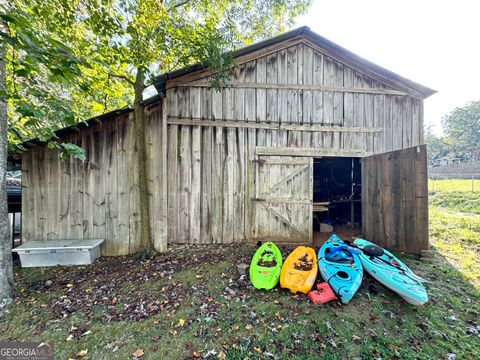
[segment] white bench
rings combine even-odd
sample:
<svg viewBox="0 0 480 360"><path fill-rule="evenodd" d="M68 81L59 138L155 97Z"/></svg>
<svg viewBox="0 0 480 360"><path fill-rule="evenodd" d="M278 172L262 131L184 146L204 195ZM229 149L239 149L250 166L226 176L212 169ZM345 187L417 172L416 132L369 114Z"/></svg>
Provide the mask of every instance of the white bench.
<svg viewBox="0 0 480 360"><path fill-rule="evenodd" d="M104 241L104 239L94 239L90 240L58 240L32 241L21 245L11 250L19 254L22 267L36 267L45 266L68 265L83 265L92 264L100 255L100 246Z"/></svg>

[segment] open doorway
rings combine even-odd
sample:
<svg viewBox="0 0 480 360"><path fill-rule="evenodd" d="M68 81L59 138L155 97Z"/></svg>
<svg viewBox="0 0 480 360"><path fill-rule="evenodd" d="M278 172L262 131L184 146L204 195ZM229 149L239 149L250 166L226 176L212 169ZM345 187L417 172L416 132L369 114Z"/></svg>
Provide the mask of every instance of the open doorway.
<svg viewBox="0 0 480 360"><path fill-rule="evenodd" d="M361 202L361 166L359 158L345 157L325 157L314 159L313 166L313 233L314 243L319 244L324 242L330 235L332 231L337 233L342 237L347 239L359 233L361 228L361 213L362 209Z"/></svg>

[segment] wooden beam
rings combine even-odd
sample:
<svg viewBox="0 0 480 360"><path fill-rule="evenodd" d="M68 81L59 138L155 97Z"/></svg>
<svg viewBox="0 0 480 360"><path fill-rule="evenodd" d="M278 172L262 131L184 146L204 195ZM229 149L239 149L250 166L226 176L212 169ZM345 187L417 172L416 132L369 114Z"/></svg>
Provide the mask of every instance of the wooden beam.
<svg viewBox="0 0 480 360"><path fill-rule="evenodd" d="M267 203L280 204L300 204L307 205L311 203L311 201L309 200L293 198L281 198L263 197L259 197L254 200L259 201Z"/></svg>
<svg viewBox="0 0 480 360"><path fill-rule="evenodd" d="M299 131L322 132L332 132L355 133L375 133L382 132L384 128L378 127L370 127L372 128L364 127L347 127L335 125L331 126L327 125L329 124L323 125L307 125L285 124L281 124L279 129L294 131Z"/></svg>
<svg viewBox="0 0 480 360"><path fill-rule="evenodd" d="M363 157L372 155L374 153L361 150L344 150L340 149L336 150L332 149L312 148L303 148L281 147L259 147L257 146L255 150L257 155L263 155L286 156L298 156L321 157L329 156L332 157Z"/></svg>
<svg viewBox="0 0 480 360"><path fill-rule="evenodd" d="M333 86L316 85L294 84L281 84L259 83L237 83L230 86L227 88L250 89L268 89L291 90L312 90L333 92L352 93L372 94L379 95L388 95L407 96L408 94L404 92L390 89L372 88L337 87ZM210 88L210 84L203 81L201 82L197 82L186 84L180 84L179 87L193 87Z"/></svg>
<svg viewBox="0 0 480 360"><path fill-rule="evenodd" d="M167 122L168 124L175 125L188 125L193 126L216 127L260 129L299 131L322 132L335 132L358 133L373 133L382 132L384 128L376 127L371 128L359 127L347 127L336 125L330 126L330 124L322 125L311 125L289 124L285 124L277 122L249 122L243 119L224 119L220 120L204 119L196 117L188 118L182 118L173 116L169 116Z"/></svg>

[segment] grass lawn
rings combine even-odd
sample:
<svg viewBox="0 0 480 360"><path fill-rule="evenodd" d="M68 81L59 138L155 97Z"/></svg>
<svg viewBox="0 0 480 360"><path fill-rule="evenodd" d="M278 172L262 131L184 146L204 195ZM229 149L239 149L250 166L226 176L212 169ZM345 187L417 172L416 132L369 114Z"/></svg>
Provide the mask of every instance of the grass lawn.
<svg viewBox="0 0 480 360"><path fill-rule="evenodd" d="M10 340L47 341L54 344L56 358L111 359L133 359L135 354L143 359L225 358L230 359L316 359L320 357L327 359L443 359L448 353L455 353L458 359L480 359L480 216L465 213L450 205L444 207L436 203L430 207L432 256L420 259L410 256L400 256L418 275L433 280L427 286L430 297L429 303L420 307L413 307L368 277L350 304L344 305L335 302L322 306L313 306L305 295L293 295L281 289L265 292L255 291L244 277L239 277L237 263L249 263L254 247L236 245L174 250L146 261L140 261L133 257L103 258L91 267L27 269L15 268L19 293L14 303L0 318L0 341ZM282 249L285 254L291 249Z"/></svg>

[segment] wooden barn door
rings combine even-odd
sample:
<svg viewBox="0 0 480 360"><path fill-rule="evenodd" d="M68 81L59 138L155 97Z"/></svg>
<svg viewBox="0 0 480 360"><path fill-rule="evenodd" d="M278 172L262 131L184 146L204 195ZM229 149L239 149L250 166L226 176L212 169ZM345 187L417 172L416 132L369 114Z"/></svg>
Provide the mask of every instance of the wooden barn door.
<svg viewBox="0 0 480 360"><path fill-rule="evenodd" d="M311 244L312 238L313 166L313 159L309 157L271 156L259 156L257 161L255 210L256 214L256 234L259 239L287 243Z"/></svg>
<svg viewBox="0 0 480 360"><path fill-rule="evenodd" d="M415 147L362 158L362 228L365 238L387 248L412 253L419 253L423 250L428 249L428 195L426 145Z"/></svg>

